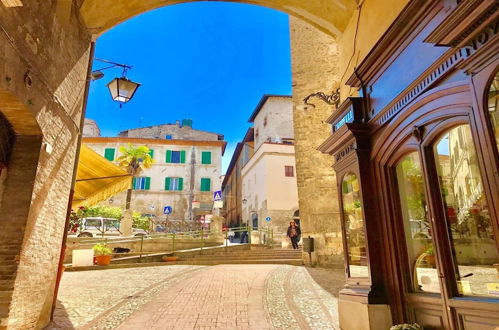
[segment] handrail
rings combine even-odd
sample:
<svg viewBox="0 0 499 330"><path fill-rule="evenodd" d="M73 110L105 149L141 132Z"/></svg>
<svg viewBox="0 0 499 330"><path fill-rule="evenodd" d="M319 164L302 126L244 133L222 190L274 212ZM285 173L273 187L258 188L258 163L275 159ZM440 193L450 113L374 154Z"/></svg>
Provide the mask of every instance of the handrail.
<svg viewBox="0 0 499 330"><path fill-rule="evenodd" d="M225 247L227 250L228 242L228 232L246 232L250 233L255 230L251 227L241 226L242 227L225 228L217 231L200 229L202 230L180 232L164 233L154 233L149 235L145 235L126 237L119 237L115 239L112 237L82 238L77 242L82 245L94 245L100 243L108 244L131 243L140 242L140 251L133 252L138 254L141 263L142 259L144 242L148 242L162 239L171 240L171 253L175 254L176 248L176 240L184 238L197 240L201 239L200 253L201 255L205 246L205 239L215 237L223 237L225 241ZM260 237L265 233L265 245L272 246L273 242L273 232L272 228L259 228L258 231ZM251 233L248 236L248 243L251 244Z"/></svg>

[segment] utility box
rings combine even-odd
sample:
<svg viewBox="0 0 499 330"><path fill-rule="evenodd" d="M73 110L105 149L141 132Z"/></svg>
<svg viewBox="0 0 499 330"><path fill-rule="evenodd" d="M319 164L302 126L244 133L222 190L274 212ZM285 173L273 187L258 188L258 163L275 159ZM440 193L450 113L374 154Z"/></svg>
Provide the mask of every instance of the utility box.
<svg viewBox="0 0 499 330"><path fill-rule="evenodd" d="M305 252L309 253L314 252L314 238L313 238L309 236L307 238L303 238L303 252Z"/></svg>

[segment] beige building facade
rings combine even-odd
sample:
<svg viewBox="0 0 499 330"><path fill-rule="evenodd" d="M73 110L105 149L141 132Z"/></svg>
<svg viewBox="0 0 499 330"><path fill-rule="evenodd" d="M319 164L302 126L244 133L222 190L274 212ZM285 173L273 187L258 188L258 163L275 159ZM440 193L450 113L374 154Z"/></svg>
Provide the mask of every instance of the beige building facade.
<svg viewBox="0 0 499 330"><path fill-rule="evenodd" d="M143 170L132 182L134 192L132 196L131 209L142 214L155 216L157 218L166 218L165 207L172 209L167 211L169 220L196 220L200 215L213 213L213 192L221 190L221 161L227 142L218 139L223 137L218 134L192 129L192 121L188 121L189 126L179 124L181 123L161 125L131 130L120 133L120 137L85 137L82 142L109 160L116 163L120 155L120 147L135 146L148 146L153 162L151 167ZM126 191L107 200L104 204L115 206L125 206Z"/></svg>
<svg viewBox="0 0 499 330"><path fill-rule="evenodd" d="M290 96L274 95L264 95L252 114L249 120L253 124L254 152L241 169L242 193L242 222L256 229L269 228L274 229L274 238L278 241L282 239L293 216L298 210L298 194L295 169L296 168L295 159L293 117L293 104Z"/></svg>

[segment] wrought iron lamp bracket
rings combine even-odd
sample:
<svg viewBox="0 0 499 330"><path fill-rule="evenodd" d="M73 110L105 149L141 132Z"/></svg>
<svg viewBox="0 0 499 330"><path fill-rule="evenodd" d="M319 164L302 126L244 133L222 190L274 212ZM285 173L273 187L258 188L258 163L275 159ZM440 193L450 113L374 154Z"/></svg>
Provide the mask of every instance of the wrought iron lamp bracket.
<svg viewBox="0 0 499 330"><path fill-rule="evenodd" d="M340 99L340 92L339 88L338 88L329 95L328 95L323 92L316 92L309 95L303 99L304 104L307 105L311 106L315 108L315 104L309 103L309 99L313 97L317 97L326 103L330 105L334 105L336 109L339 107Z"/></svg>

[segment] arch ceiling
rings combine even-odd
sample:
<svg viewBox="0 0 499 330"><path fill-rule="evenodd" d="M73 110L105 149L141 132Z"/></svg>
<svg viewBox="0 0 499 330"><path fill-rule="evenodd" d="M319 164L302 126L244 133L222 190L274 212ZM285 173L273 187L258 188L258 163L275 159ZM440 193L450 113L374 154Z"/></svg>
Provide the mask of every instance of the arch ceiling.
<svg viewBox="0 0 499 330"><path fill-rule="evenodd" d="M356 0L247 0L239 1L231 1L236 2L259 5L278 10L301 19L313 25L323 31L334 36L340 36L347 24L356 6ZM80 12L83 19L90 32L95 35L99 35L116 25L132 17L153 9L175 4L197 1L198 0L83 0L80 8ZM226 1L224 0L214 0L217 1Z"/></svg>

